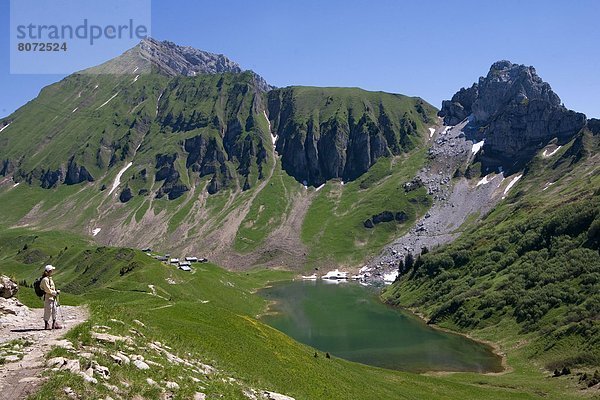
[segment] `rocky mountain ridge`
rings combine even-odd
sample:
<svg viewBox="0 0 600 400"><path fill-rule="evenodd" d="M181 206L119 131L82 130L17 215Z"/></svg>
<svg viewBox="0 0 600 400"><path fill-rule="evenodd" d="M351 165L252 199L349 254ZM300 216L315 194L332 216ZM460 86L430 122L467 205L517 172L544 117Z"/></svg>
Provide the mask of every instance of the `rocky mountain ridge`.
<svg viewBox="0 0 600 400"><path fill-rule="evenodd" d="M186 76L191 77L204 74L219 74L228 73L239 74L244 72L240 65L222 54L217 54L197 49L190 46L181 46L167 40L161 41L149 37L141 40L139 44L121 55L102 64L79 72L85 74L127 74L131 75L138 74L157 73L171 77L180 76ZM252 71L247 71L253 75L256 85L263 92L273 89L261 76Z"/></svg>
<svg viewBox="0 0 600 400"><path fill-rule="evenodd" d="M559 96L553 92L549 84L541 79L534 68L516 64L504 60L493 63L486 77L482 77L469 88L463 88L454 95L451 100L445 100L439 113L446 125L456 125L468 117L470 120L464 130L468 138L478 141L484 140L483 150L480 158L484 172L501 169L515 171L523 167L539 149L547 145L550 140L556 139L560 145L566 143L586 125L586 118L584 114L569 110L561 104Z"/></svg>

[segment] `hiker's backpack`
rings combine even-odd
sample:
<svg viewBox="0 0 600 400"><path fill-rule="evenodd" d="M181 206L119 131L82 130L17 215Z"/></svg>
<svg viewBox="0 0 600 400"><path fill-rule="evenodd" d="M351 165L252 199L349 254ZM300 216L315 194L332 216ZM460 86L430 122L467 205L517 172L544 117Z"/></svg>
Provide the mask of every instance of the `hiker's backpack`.
<svg viewBox="0 0 600 400"><path fill-rule="evenodd" d="M33 286L34 290L37 296L41 298L42 297L43 297L45 293L43 289L41 287L41 282L43 278L44 277L39 277L34 281Z"/></svg>

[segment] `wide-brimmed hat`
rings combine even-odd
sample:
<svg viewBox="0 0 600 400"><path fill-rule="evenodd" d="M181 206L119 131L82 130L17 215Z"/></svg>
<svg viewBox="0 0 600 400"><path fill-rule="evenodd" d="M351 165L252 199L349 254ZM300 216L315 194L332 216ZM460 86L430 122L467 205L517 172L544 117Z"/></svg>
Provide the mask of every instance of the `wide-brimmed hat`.
<svg viewBox="0 0 600 400"><path fill-rule="evenodd" d="M50 265L46 265L45 268L44 268L46 272L49 272L56 269L55 268L54 266L49 264Z"/></svg>

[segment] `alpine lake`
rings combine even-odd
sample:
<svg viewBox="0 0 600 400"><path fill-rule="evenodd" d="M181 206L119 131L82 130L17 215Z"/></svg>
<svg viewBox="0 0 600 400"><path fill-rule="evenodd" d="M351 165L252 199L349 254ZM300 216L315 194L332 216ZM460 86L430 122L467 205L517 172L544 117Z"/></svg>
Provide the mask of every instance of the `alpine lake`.
<svg viewBox="0 0 600 400"><path fill-rule="evenodd" d="M381 302L378 297L379 289L363 286L355 282L329 282L325 280L307 281L282 281L259 291L260 295L270 301L269 311L260 317L262 321L299 341L321 351L320 357L324 357L326 352L343 359L384 368L411 372L444 371L498 372L503 370L501 357L495 354L490 346L471 340L464 336L432 328L417 317L406 311L392 307Z"/></svg>

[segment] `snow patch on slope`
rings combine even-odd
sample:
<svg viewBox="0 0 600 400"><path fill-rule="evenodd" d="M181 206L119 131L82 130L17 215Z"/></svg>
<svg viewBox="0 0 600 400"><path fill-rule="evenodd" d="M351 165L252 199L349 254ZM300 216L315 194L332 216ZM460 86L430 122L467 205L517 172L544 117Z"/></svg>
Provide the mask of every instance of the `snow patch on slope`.
<svg viewBox="0 0 600 400"><path fill-rule="evenodd" d="M0 128L0 132L1 132L7 128L12 124L10 123L8 123L8 124Z"/></svg>
<svg viewBox="0 0 600 400"><path fill-rule="evenodd" d="M558 147L553 150L554 151L548 152L548 150L544 150L543 154L544 155L542 156L547 158L552 156L561 149L562 146L558 146Z"/></svg>
<svg viewBox="0 0 600 400"><path fill-rule="evenodd" d="M119 94L119 92L116 93L110 98L96 109L97 110L98 110L107 104Z"/></svg>
<svg viewBox="0 0 600 400"><path fill-rule="evenodd" d="M489 179L487 178L491 175L486 175L477 183L476 187L490 183L495 177L495 176Z"/></svg>
<svg viewBox="0 0 600 400"><path fill-rule="evenodd" d="M101 228L96 228L92 230L92 236L96 236L101 230Z"/></svg>
<svg viewBox="0 0 600 400"><path fill-rule="evenodd" d="M481 141L476 143L475 142L472 146L472 152L473 154L477 154L480 151L484 144L484 140Z"/></svg>
<svg viewBox="0 0 600 400"><path fill-rule="evenodd" d="M506 197L506 196L510 190L518 181L523 175L521 174L512 179L507 186L504 191L502 199L505 199Z"/></svg>
<svg viewBox="0 0 600 400"><path fill-rule="evenodd" d="M263 110L263 114L268 124L269 130L270 135L271 135L273 147L275 148L277 139L278 138L277 135L273 134L271 125L270 120L269 120L265 110Z"/></svg>
<svg viewBox="0 0 600 400"><path fill-rule="evenodd" d="M129 162L127 165L120 170L116 177L112 187L110 191L109 190L109 195L113 193L113 192L120 184L120 180L122 176L126 171L126 170L132 166L132 162Z"/></svg>
<svg viewBox="0 0 600 400"><path fill-rule="evenodd" d="M429 137L432 138L435 132L435 129L433 128L428 128L430 132L430 133Z"/></svg>

